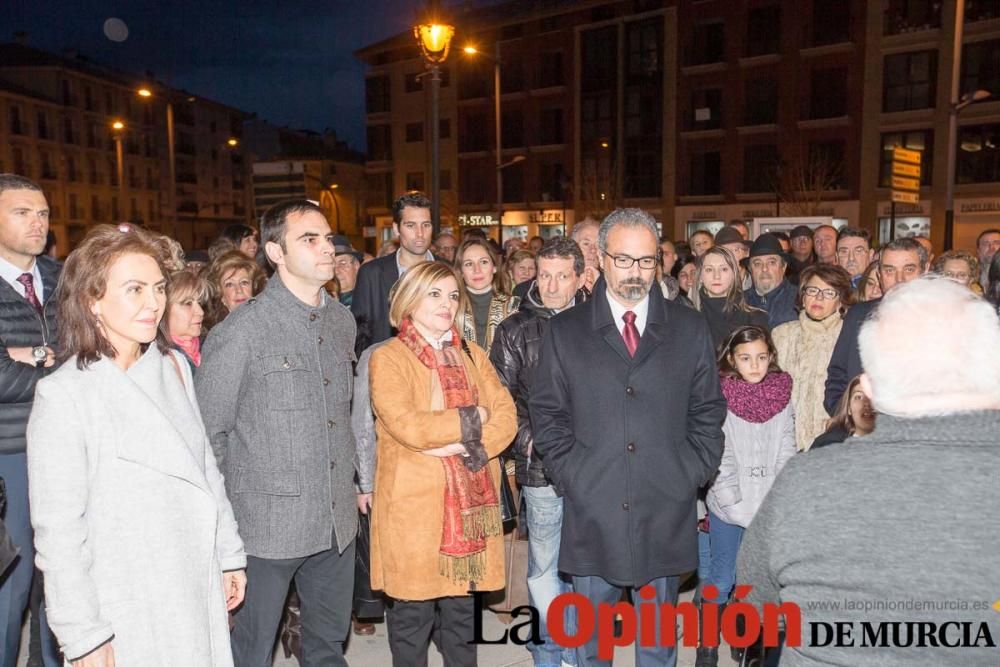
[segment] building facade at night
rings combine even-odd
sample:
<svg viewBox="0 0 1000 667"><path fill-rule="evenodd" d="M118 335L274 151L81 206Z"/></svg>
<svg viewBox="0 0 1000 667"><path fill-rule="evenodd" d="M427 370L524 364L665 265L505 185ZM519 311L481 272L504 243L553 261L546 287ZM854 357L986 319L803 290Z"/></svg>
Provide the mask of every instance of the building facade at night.
<svg viewBox="0 0 1000 667"><path fill-rule="evenodd" d="M599 215L618 205L639 206L655 214L666 235L682 239L698 228L715 229L731 219L813 215L872 230L881 241L889 238L891 147L899 145L924 151L919 203L896 205L897 234L929 233L939 248L943 242L954 19L954 4L917 0L806 0L755 0L737 3L718 0L512 1L455 13L451 18L456 30L440 95L442 226L486 226L496 239L502 202L504 236L561 233L584 215ZM358 50L355 55L366 64L368 214L386 239L392 198L407 189L429 188L429 118L419 48L408 32ZM1000 1L969 2L964 29L961 92L988 90L992 97L961 110L955 195L955 247L971 248L978 232L1000 222ZM500 42L502 159L495 159L493 58ZM497 197L495 166L523 158L503 169L503 199ZM470 56L462 52L471 43L480 53Z"/></svg>
<svg viewBox="0 0 1000 667"><path fill-rule="evenodd" d="M55 55L20 44L0 44L0 171L16 172L40 183L51 206L51 226L63 255L83 238L89 225L129 220L178 239L185 248L205 248L227 224L253 222L249 164L241 148L242 127L248 113L145 79L101 67L75 54ZM175 196L171 198L166 102L170 101L173 116L176 183ZM145 98L137 93L143 86L151 93ZM125 126L119 131L111 127L117 120ZM122 159L119 166L117 144L120 138Z"/></svg>

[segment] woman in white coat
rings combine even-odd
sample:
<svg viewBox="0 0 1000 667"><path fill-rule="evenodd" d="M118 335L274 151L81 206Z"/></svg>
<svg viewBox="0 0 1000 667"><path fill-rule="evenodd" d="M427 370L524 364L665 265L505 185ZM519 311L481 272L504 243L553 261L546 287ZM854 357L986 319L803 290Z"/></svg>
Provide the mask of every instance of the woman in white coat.
<svg viewBox="0 0 1000 667"><path fill-rule="evenodd" d="M37 566L43 572L48 619L67 660L75 667L232 666L226 611L241 603L246 582L243 544L196 404L189 365L170 350L157 328L166 304L165 240L128 224L97 226L67 260L58 287L61 368L38 384L28 431L28 473Z"/></svg>

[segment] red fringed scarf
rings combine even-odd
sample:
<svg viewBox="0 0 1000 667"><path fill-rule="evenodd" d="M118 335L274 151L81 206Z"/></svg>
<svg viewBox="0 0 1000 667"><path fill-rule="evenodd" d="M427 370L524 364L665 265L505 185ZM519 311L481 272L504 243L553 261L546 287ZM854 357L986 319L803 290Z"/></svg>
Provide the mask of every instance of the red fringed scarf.
<svg viewBox="0 0 1000 667"><path fill-rule="evenodd" d="M486 465L477 472L470 472L462 462L462 456L455 455L440 459L445 473L444 508L441 545L439 551L440 573L456 582L481 580L485 574L486 562L486 537L501 534L502 527L498 496ZM446 410L478 405L478 392L476 386L470 384L461 356L460 337L456 328L452 327L452 341L438 350L427 342L410 320L406 319L401 324L398 337L426 367L434 371L442 389Z"/></svg>

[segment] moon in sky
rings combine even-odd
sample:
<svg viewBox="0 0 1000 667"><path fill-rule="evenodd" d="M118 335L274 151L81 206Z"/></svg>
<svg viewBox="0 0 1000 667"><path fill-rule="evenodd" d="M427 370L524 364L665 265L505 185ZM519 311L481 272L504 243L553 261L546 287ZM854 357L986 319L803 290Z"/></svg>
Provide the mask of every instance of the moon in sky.
<svg viewBox="0 0 1000 667"><path fill-rule="evenodd" d="M123 42L127 40L129 33L128 27L121 19L112 17L107 19L103 25L103 32L109 40L116 42Z"/></svg>

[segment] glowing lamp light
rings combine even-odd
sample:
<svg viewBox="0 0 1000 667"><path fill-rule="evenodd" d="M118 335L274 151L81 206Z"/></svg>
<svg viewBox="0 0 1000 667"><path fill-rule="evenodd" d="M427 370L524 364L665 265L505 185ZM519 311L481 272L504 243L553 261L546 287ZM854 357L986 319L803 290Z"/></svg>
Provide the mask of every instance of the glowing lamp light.
<svg viewBox="0 0 1000 667"><path fill-rule="evenodd" d="M418 25L414 28L414 34L420 45L424 58L432 64L438 64L444 62L448 55L451 40L455 31L454 26L446 24L430 23Z"/></svg>
<svg viewBox="0 0 1000 667"><path fill-rule="evenodd" d="M152 91L149 89L144 87L137 90L137 94L141 97L148 98L152 96Z"/></svg>
<svg viewBox="0 0 1000 667"><path fill-rule="evenodd" d="M125 125L122 121L118 120L117 120L112 123L112 128L119 131L125 129Z"/></svg>

